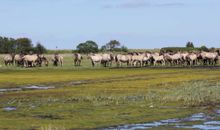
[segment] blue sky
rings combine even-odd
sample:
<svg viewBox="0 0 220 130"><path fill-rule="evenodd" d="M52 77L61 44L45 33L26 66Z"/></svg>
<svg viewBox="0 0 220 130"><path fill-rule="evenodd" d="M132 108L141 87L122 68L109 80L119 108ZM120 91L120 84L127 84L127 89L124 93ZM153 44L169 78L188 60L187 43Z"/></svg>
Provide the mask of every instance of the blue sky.
<svg viewBox="0 0 220 130"><path fill-rule="evenodd" d="M78 43L88 40L95 40L99 45L103 45L109 41L115 39L119 41L130 48L158 48L168 46L185 46L186 41L193 41L196 46L206 45L209 47L220 47L220 0L0 0L0 36L15 37L13 38L24 37L28 37L32 39L33 43L40 42L44 44L47 48L54 49L57 45L59 49L70 49L75 48Z"/></svg>

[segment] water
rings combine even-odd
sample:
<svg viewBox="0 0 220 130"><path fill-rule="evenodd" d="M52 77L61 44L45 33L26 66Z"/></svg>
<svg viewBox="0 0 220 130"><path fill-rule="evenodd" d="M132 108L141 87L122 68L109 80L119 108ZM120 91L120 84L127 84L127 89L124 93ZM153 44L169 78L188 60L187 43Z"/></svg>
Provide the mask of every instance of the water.
<svg viewBox="0 0 220 130"><path fill-rule="evenodd" d="M26 89L37 90L44 90L56 88L55 87L41 86L28 86L30 87L25 87L22 89Z"/></svg>
<svg viewBox="0 0 220 130"><path fill-rule="evenodd" d="M18 108L14 107L10 107L12 106L3 108L4 111L14 111Z"/></svg>
<svg viewBox="0 0 220 130"><path fill-rule="evenodd" d="M88 83L88 81L72 81L74 82L70 82L69 84L75 86L75 85L79 85Z"/></svg>
<svg viewBox="0 0 220 130"><path fill-rule="evenodd" d="M146 123L140 124L135 124L123 125L115 127L111 127L103 129L104 130L140 130L145 129L158 128L162 127L166 129L180 128L181 129L192 129L211 130L220 130L220 121L218 120L220 116L220 110L216 110L214 115L211 116L204 113L197 113L185 118L179 119L172 119L164 120L153 122ZM193 125L188 125L191 124Z"/></svg>
<svg viewBox="0 0 220 130"><path fill-rule="evenodd" d="M50 86L25 86L27 87L15 88L10 88L4 89L0 89L0 93L9 92L17 91L30 90L44 90L53 89L56 87Z"/></svg>
<svg viewBox="0 0 220 130"><path fill-rule="evenodd" d="M21 91L23 89L19 88L11 88L7 89L0 89L0 92L6 92L17 91Z"/></svg>

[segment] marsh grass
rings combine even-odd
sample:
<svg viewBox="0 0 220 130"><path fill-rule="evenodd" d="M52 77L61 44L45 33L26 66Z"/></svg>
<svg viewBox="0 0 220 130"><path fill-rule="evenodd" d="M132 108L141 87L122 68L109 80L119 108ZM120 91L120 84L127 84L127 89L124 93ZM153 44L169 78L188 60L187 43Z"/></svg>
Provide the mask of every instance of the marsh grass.
<svg viewBox="0 0 220 130"><path fill-rule="evenodd" d="M214 106L220 103L220 84L218 83L216 84L205 81L199 81L195 82L187 82L177 87L171 89L169 93L168 91L169 94L165 95L163 99L164 100L168 102L169 101L179 101L184 103L185 105L190 106L203 106L212 105Z"/></svg>
<svg viewBox="0 0 220 130"><path fill-rule="evenodd" d="M26 69L22 68L6 68L0 69L0 88L10 88L31 85L51 85L56 87L55 89L45 90L31 90L14 92L0 93L0 129L76 129L87 129L100 128L117 125L153 121L172 118L184 117L200 110L194 109L190 106L214 105L218 105L220 69L155 69L139 68L111 69L98 67L94 68L90 68L86 65L78 68L73 67L70 62L63 67L35 68ZM8 106L13 106L17 108L15 111L8 112L1 109ZM77 82L85 82L82 84L74 85ZM186 109L179 110L180 107L186 107Z"/></svg>
<svg viewBox="0 0 220 130"><path fill-rule="evenodd" d="M44 126L40 127L40 130L68 130L64 127L55 127L52 125L46 125L48 126Z"/></svg>

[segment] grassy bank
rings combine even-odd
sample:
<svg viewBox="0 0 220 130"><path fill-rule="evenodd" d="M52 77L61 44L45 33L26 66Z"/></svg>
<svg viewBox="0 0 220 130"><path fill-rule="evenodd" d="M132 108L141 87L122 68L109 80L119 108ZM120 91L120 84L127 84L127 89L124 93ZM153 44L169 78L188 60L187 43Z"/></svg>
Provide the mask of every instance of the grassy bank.
<svg viewBox="0 0 220 130"><path fill-rule="evenodd" d="M183 117L194 112L204 111L196 107L211 105L213 106L219 103L219 93L220 87L219 82L220 74L220 70L216 69L143 69L104 69L100 68L92 69L49 68L47 69L38 69L18 70L14 69L10 70L6 69L2 69L0 75L0 88L5 88L20 87L30 85L49 85L56 86L56 89L44 90L31 90L15 92L0 93L0 129L8 128L11 129L51 129L55 128L60 129L79 129L99 128L123 124L145 122L171 118ZM3 107L13 106L17 108L15 111L5 111ZM76 81L81 81L83 84L74 85Z"/></svg>

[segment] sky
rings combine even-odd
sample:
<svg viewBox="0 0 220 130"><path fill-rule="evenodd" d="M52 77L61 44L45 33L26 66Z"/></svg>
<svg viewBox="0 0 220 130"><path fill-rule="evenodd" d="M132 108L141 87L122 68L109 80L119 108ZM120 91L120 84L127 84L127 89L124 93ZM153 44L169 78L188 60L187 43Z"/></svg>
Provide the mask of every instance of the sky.
<svg viewBox="0 0 220 130"><path fill-rule="evenodd" d="M205 45L208 47L220 47L220 0L0 0L0 36L17 38L22 37L27 37L32 39L33 43L39 42L49 49L54 49L58 46L58 49L73 49L80 43L90 40L97 42L100 46L105 44L111 40L118 40L122 44L130 48L140 49L141 48L158 48L172 46L178 47L181 46L185 46L187 41L192 41L197 46Z"/></svg>

